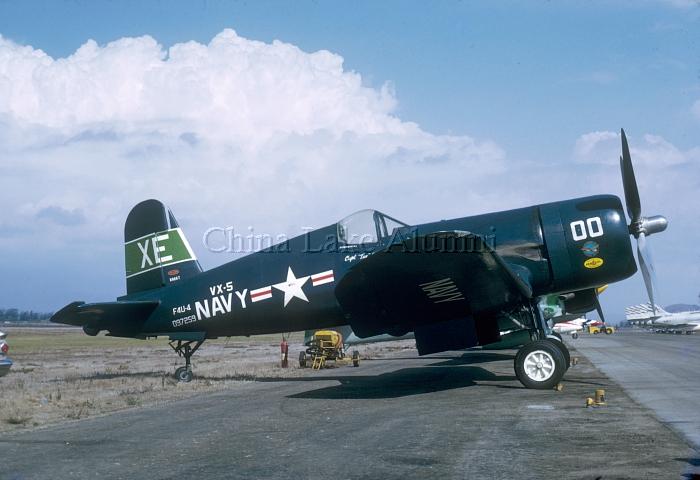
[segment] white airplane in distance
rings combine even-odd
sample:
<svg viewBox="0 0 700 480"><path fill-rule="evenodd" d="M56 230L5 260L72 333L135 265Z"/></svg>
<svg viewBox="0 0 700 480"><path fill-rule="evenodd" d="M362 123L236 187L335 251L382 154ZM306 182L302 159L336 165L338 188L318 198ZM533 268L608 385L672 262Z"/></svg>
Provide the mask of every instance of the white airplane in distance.
<svg viewBox="0 0 700 480"><path fill-rule="evenodd" d="M657 305L653 309L651 304L641 304L625 308L626 318L630 323L654 328L658 332L664 332L685 333L689 335L696 331L700 331L700 311L693 311L673 313L669 313Z"/></svg>
<svg viewBox="0 0 700 480"><path fill-rule="evenodd" d="M561 335L566 334L570 334L573 339L578 338L578 333L583 331L585 325L593 321L587 319L584 317L580 317L578 318L554 324L552 328L553 331Z"/></svg>

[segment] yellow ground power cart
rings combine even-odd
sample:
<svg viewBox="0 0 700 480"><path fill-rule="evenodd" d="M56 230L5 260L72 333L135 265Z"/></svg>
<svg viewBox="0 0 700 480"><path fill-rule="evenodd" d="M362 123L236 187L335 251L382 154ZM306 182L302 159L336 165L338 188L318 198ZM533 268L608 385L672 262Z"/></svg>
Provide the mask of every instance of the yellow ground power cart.
<svg viewBox="0 0 700 480"><path fill-rule="evenodd" d="M605 325L602 325L598 326L590 326L589 329L589 333L594 334L604 333L607 334L613 334L614 332L614 327L609 326Z"/></svg>
<svg viewBox="0 0 700 480"><path fill-rule="evenodd" d="M353 351L350 359L347 355L344 348L342 333L332 330L320 330L315 332L308 342L306 351L300 352L299 359L300 368L306 367L310 360L312 369L320 369L326 366L326 361L343 362L352 363L354 367L358 367L360 359L358 351Z"/></svg>

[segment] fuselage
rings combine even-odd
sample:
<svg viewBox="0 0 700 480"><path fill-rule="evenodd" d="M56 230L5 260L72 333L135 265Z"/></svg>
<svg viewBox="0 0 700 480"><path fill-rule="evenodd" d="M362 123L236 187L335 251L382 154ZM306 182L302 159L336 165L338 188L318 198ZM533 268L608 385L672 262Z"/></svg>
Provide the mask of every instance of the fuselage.
<svg viewBox="0 0 700 480"><path fill-rule="evenodd" d="M444 231L466 231L481 236L531 287L535 295L583 290L618 281L631 276L636 270L622 204L616 196L602 195L399 228L389 231L378 223L368 242L353 243L344 229L350 222L332 224L162 288L125 296L119 300L141 300L158 299L160 304L145 322L138 336L147 336L176 331L206 332L207 337L246 335L324 328L348 324L349 315L336 298L335 287L351 269L369 255L402 238Z"/></svg>
<svg viewBox="0 0 700 480"><path fill-rule="evenodd" d="M700 330L700 312L681 312L677 313L666 313L653 320L653 325L655 326L662 325L666 327L677 328L687 331L696 331Z"/></svg>
<svg viewBox="0 0 700 480"><path fill-rule="evenodd" d="M583 325L581 324L570 322L560 322L562 323L557 323L553 326L552 331L562 334L568 334L581 331L583 330Z"/></svg>

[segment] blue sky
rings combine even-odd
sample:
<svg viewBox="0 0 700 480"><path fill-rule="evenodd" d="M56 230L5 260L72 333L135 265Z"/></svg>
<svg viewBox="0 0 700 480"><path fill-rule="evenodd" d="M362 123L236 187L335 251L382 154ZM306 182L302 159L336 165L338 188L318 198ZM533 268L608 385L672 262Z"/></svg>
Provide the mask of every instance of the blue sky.
<svg viewBox="0 0 700 480"><path fill-rule="evenodd" d="M693 248L698 236L691 209L700 142L700 8L693 1L646 1L548 2L432 2L429 7L425 2L92 2L0 2L0 35L14 44L34 47L56 59L70 56L91 38L101 47L125 37L150 36L166 50L174 44L191 41L206 45L228 27L241 38L270 44L275 38L308 53L325 50L343 59L343 73L360 75L363 86L377 92L387 89L391 107L377 106L375 111L420 126L418 135L431 134L429 150L449 148L447 136L475 140L476 170L489 163L487 181L464 179L469 201L463 215L592 193L620 193L617 165L580 152L610 152L614 143L597 142L587 151L581 138L592 132L616 132L624 126L643 159L638 174L651 188L641 193L649 214L675 212L679 226L654 241L664 303L695 301L700 285L699 256ZM122 294L121 263L121 245L106 246L108 241L119 242L119 227L114 235L106 233L93 245L86 233L78 235L86 248L52 246L31 258L21 257L19 245L39 241L39 233L24 232L22 239L2 245L9 256L6 271L24 281L7 283L0 293L0 305L53 310L74 299L103 300ZM23 230L29 217L46 222L53 213L55 222L47 226L58 240L79 232L81 215L86 218L83 228L88 231L94 198L56 191L44 199L6 199L11 208L0 214L0 222L8 231ZM438 204L427 207L418 195L414 200L392 200L367 190L365 199L409 221L426 221L436 217L462 214L457 207ZM213 211L209 224L250 223L264 215L267 229L297 227L304 219L285 219L247 205L235 219ZM78 190L84 178L56 167L47 174L19 176L21 168L8 160L18 146L4 149L5 168L24 181L63 182ZM618 312L625 303L644 301L638 277L608 294L610 308ZM307 215L316 226L367 205L361 202L335 202L323 211ZM49 128L74 136L106 123L101 117L78 126L59 114ZM151 189L133 189L100 210L117 217ZM198 236L206 224L182 198L169 201L177 217L181 209L195 226L190 236ZM99 271L80 268L79 261L97 261L85 249L100 251L107 264ZM29 148L35 133L21 130L22 155L39 163ZM681 190L655 185L678 178L690 182ZM86 144L70 155L99 152L99 145ZM566 184L590 172L592 185ZM205 255L204 263L211 267L227 259ZM122 174L137 176L138 169L119 163ZM459 184L445 186L444 192L460 193ZM308 178L301 191L314 191L315 184ZM673 256L680 250L691 260L683 262ZM8 111L10 120L29 117ZM47 108L72 108L58 103ZM76 225L60 224L70 217ZM299 215L307 213L300 200ZM36 296L37 286L48 293ZM0 91L0 120L4 100ZM85 283L101 286L86 290ZM125 155L116 152L114 163ZM653 153L664 158L655 163Z"/></svg>

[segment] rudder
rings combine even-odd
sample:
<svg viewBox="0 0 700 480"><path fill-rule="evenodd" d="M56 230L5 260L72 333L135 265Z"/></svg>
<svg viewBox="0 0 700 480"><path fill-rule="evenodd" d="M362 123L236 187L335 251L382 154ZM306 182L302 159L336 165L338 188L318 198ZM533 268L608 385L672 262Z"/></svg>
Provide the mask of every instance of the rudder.
<svg viewBox="0 0 700 480"><path fill-rule="evenodd" d="M202 270L190 245L171 211L160 201L152 199L141 202L133 207L128 216L124 227L126 281L127 295L166 286L199 274Z"/></svg>

